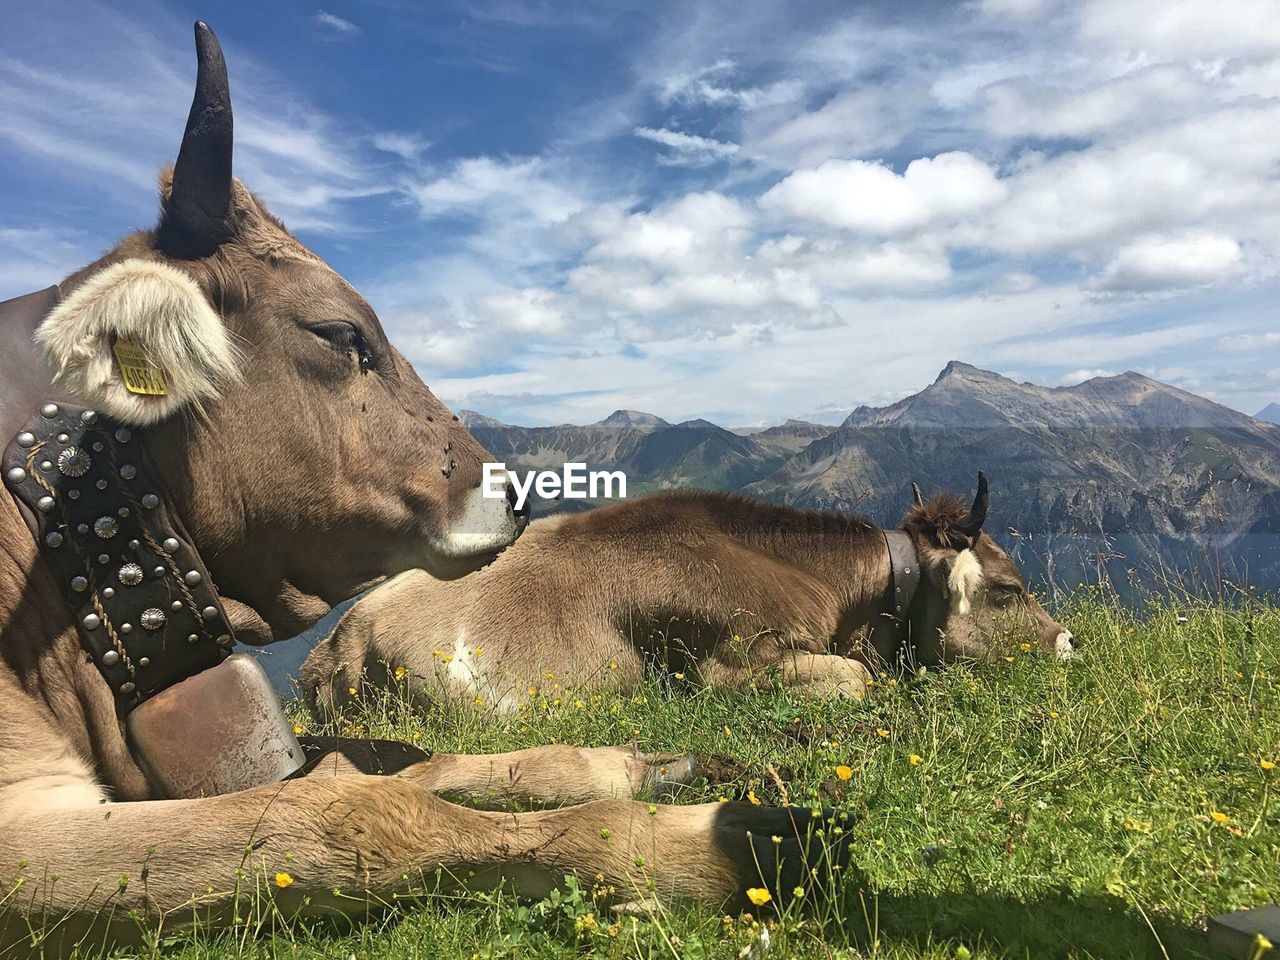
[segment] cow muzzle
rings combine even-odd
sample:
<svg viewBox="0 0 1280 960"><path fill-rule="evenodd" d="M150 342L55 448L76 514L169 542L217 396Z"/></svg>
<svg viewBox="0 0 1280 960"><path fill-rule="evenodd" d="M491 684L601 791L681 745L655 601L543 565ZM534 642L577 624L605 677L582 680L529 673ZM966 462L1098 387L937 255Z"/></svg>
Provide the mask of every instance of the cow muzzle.
<svg viewBox="0 0 1280 960"><path fill-rule="evenodd" d="M513 543L528 524L530 512L527 506L517 511L515 491L509 482L497 496L487 494L483 486L472 487L453 503L447 532L432 544L433 550L447 560L465 561L494 555Z"/></svg>

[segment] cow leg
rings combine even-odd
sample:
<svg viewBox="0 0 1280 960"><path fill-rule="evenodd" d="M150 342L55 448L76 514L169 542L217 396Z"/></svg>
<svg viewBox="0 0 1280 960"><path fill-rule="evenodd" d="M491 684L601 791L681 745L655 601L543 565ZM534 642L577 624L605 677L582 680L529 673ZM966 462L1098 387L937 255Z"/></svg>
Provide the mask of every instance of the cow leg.
<svg viewBox="0 0 1280 960"><path fill-rule="evenodd" d="M871 677L870 670L860 661L836 655L803 653L798 651L780 650L776 658L769 661L756 661L749 667L725 658L713 657L704 662L701 668L702 681L710 687L744 692L768 677L770 668L776 669L782 684L800 693L818 697L841 697L858 700L865 696L867 682Z"/></svg>
<svg viewBox="0 0 1280 960"><path fill-rule="evenodd" d="M49 809L35 795L11 794L0 808L0 880L8 894L5 909L39 922L92 918L106 936L199 923L219 924L262 917L270 911L355 914L437 886L491 887L506 880L522 895L543 896L568 874L614 890L614 898L694 899L717 904L740 900L746 887L763 886L787 893L807 879L823 853L842 861L847 849L830 836L812 836L808 813L734 803L668 807L610 799L564 809L515 814L480 811L451 804L403 777L308 777L209 799L95 804Z"/></svg>
<svg viewBox="0 0 1280 960"><path fill-rule="evenodd" d="M702 775L702 767L693 756L674 754L645 754L632 747L581 748L557 744L492 755L428 754L416 748L391 741L355 740L333 737L303 737L302 742L309 759L307 776L398 775L457 802L483 807L510 803L557 805L603 799L669 796Z"/></svg>
<svg viewBox="0 0 1280 960"><path fill-rule="evenodd" d="M480 755L437 755L404 773L423 786L456 801L480 806L511 801L546 804L577 803L601 799L669 796L701 775L701 766L693 756L673 754L643 754L633 747L583 748L555 745L498 754Z"/></svg>

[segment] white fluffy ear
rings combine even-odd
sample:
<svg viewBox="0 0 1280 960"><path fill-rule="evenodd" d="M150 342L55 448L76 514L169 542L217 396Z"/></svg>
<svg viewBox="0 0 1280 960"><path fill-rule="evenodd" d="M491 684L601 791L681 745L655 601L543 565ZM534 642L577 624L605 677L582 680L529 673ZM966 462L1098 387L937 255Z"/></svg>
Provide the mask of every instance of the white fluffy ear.
<svg viewBox="0 0 1280 960"><path fill-rule="evenodd" d="M86 280L43 321L35 335L57 384L79 400L123 422L140 426L157 422L189 404L199 408L203 402L218 395L221 384L238 376L237 354L224 325L195 281L181 270L163 263L129 258L108 267ZM164 374L165 395L133 393L126 388L112 345L119 339L134 342L152 365Z"/></svg>
<svg viewBox="0 0 1280 960"><path fill-rule="evenodd" d="M970 611L970 599L982 585L983 573L980 561L972 550L967 549L959 552L954 561L948 576L947 589L953 612L958 615L967 615Z"/></svg>

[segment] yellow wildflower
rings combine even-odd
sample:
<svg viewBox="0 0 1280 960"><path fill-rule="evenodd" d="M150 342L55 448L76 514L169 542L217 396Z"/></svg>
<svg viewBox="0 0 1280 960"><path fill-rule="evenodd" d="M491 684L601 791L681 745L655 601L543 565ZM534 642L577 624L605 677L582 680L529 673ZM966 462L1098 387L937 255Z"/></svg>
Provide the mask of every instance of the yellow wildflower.
<svg viewBox="0 0 1280 960"><path fill-rule="evenodd" d="M1020 650L1025 652L1031 650L1032 646L1029 642L1024 642L1019 645Z"/></svg>
<svg viewBox="0 0 1280 960"><path fill-rule="evenodd" d="M1265 771L1270 771L1276 769L1276 763L1273 761L1265 759L1260 759L1259 764L1260 768Z"/></svg>
<svg viewBox="0 0 1280 960"><path fill-rule="evenodd" d="M731 727L726 723L723 727L723 732L725 736L731 736Z"/></svg>
<svg viewBox="0 0 1280 960"><path fill-rule="evenodd" d="M299 724L295 724L293 728L295 735L302 735L305 729Z"/></svg>
<svg viewBox="0 0 1280 960"><path fill-rule="evenodd" d="M746 892L748 898L756 907L763 906L771 901L772 897L768 890L763 888L749 888Z"/></svg>
<svg viewBox="0 0 1280 960"><path fill-rule="evenodd" d="M355 696L357 692L355 687L349 687L348 690L349 695Z"/></svg>
<svg viewBox="0 0 1280 960"><path fill-rule="evenodd" d="M275 885L279 888L283 889L289 887L294 883L294 879L289 873L281 871L276 873L274 879Z"/></svg>
<svg viewBox="0 0 1280 960"><path fill-rule="evenodd" d="M674 678L679 681L683 681L685 678L685 674L681 672L674 673Z"/></svg>
<svg viewBox="0 0 1280 960"><path fill-rule="evenodd" d="M395 671L395 680L402 680L406 676L407 672L407 668L403 665L397 667Z"/></svg>
<svg viewBox="0 0 1280 960"><path fill-rule="evenodd" d="M886 729L882 728L876 728L875 732L877 736L883 739L887 739L890 735L890 731Z"/></svg>
<svg viewBox="0 0 1280 960"><path fill-rule="evenodd" d="M842 781L849 781L854 773L851 767L842 764L835 767L836 776Z"/></svg>
<svg viewBox="0 0 1280 960"><path fill-rule="evenodd" d="M609 666L610 670L617 670L619 667L617 661L611 661Z"/></svg>
<svg viewBox="0 0 1280 960"><path fill-rule="evenodd" d="M914 766L918 765L923 762L923 757L917 754L913 753L909 756L909 761L910 765Z"/></svg>
<svg viewBox="0 0 1280 960"><path fill-rule="evenodd" d="M753 789L749 789L747 796L748 801L753 805L761 805L761 802L756 796Z"/></svg>
<svg viewBox="0 0 1280 960"><path fill-rule="evenodd" d="M1227 814L1217 811L1213 811L1210 815L1213 821L1219 824L1228 824L1232 822L1232 818Z"/></svg>
<svg viewBox="0 0 1280 960"><path fill-rule="evenodd" d="M1060 715L1058 711L1049 711L1049 717L1053 719L1057 719Z"/></svg>

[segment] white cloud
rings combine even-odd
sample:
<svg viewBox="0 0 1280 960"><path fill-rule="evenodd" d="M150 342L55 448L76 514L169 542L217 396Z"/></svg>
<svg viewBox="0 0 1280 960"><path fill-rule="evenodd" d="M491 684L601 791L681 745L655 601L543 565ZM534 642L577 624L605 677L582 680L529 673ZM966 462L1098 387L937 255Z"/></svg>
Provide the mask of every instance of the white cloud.
<svg viewBox="0 0 1280 960"><path fill-rule="evenodd" d="M1280 332L1273 332L1269 331L1257 334L1241 334L1221 338L1218 342L1221 349L1229 351L1241 352L1272 349L1280 346Z"/></svg>
<svg viewBox="0 0 1280 960"><path fill-rule="evenodd" d="M567 320L561 308L558 295L553 291L537 288L527 288L520 291L492 294L480 299L481 310L493 320L501 332L517 335L549 336L562 332L567 325Z"/></svg>
<svg viewBox="0 0 1280 960"><path fill-rule="evenodd" d="M345 18L321 9L316 12L312 19L320 27L334 37L353 37L358 35L362 32L362 28Z"/></svg>
<svg viewBox="0 0 1280 960"><path fill-rule="evenodd" d="M1092 379L1116 376L1116 371L1098 368L1081 368L1062 374L1058 379L1057 386L1073 386Z"/></svg>
<svg viewBox="0 0 1280 960"><path fill-rule="evenodd" d="M559 183L549 172L549 163L539 158L496 159L488 155L455 161L447 174L410 186L408 191L426 217L459 215L470 216L497 208L505 215L528 215L543 223L560 222L582 208L582 204L567 187Z"/></svg>
<svg viewBox="0 0 1280 960"><path fill-rule="evenodd" d="M1080 39L1083 44L1109 48L1119 47L1149 59L1176 59L1203 60L1271 52L1280 47L1280 22L1273 0L1089 0L1080 12Z"/></svg>
<svg viewBox="0 0 1280 960"><path fill-rule="evenodd" d="M1240 265L1242 257L1240 245L1231 238L1207 234L1170 238L1151 237L1139 239L1120 248L1104 270L1096 285L1101 290L1136 292L1198 286L1221 280L1235 272Z"/></svg>
<svg viewBox="0 0 1280 960"><path fill-rule="evenodd" d="M635 131L636 136L670 148L671 152L668 156L668 162L699 164L707 163L733 156L739 149L737 144L717 140L664 128L637 127Z"/></svg>
<svg viewBox="0 0 1280 960"><path fill-rule="evenodd" d="M406 160L416 160L430 145L430 141L414 133L386 131L373 134L372 143L377 150L398 156Z"/></svg>
<svg viewBox="0 0 1280 960"><path fill-rule="evenodd" d="M1075 89L1065 89L1023 78L990 84L984 88L985 103L983 122L986 129L1001 137L1081 138L1126 124L1148 125L1162 115L1181 112L1198 101L1213 96L1201 76L1186 65L1161 64Z"/></svg>
<svg viewBox="0 0 1280 960"><path fill-rule="evenodd" d="M1029 17L1041 13L1051 4L1052 0L979 0L978 6L983 16L1000 17Z"/></svg>
<svg viewBox="0 0 1280 960"><path fill-rule="evenodd" d="M658 82L658 97L664 104L681 103L692 105L724 106L752 110L796 101L802 93L803 85L795 80L780 81L763 86L735 86L731 80L737 65L730 59L721 59L708 66L694 71L679 71L664 77Z"/></svg>
<svg viewBox="0 0 1280 960"><path fill-rule="evenodd" d="M898 106L879 89L866 89L837 94L815 110L801 112L779 123L773 115L765 115L749 125L743 149L750 156L784 169L815 166L829 159L865 156L893 147L902 139L905 129Z"/></svg>
<svg viewBox="0 0 1280 960"><path fill-rule="evenodd" d="M916 230L934 222L971 215L1000 201L1007 192L990 167L965 152L954 152L912 161L901 176L881 164L858 161L829 161L815 169L795 172L765 193L760 204L767 212L872 235L892 235Z"/></svg>

